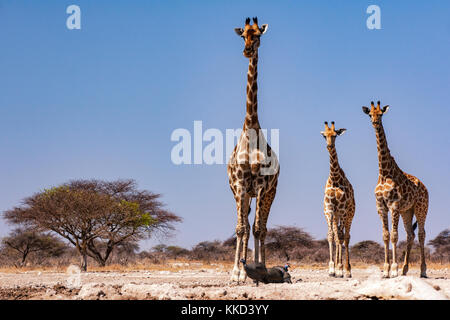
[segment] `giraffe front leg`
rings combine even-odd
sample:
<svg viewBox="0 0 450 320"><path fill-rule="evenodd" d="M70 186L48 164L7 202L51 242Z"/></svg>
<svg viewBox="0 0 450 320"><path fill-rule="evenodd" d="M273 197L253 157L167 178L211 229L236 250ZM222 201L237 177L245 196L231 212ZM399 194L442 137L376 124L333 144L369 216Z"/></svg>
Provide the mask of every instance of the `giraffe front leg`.
<svg viewBox="0 0 450 320"><path fill-rule="evenodd" d="M335 265L333 259L333 232L330 226L329 229L328 234L329 252L329 257L330 255L329 264L329 269L328 273L330 277L334 277L335 275Z"/></svg>
<svg viewBox="0 0 450 320"><path fill-rule="evenodd" d="M335 276L335 265L333 259L333 243L334 239L333 226L333 214L330 206L326 202L327 198L326 197L325 204L325 209L324 211L327 223L328 229L327 238L329 246L329 265L328 274L331 278Z"/></svg>
<svg viewBox="0 0 450 320"><path fill-rule="evenodd" d="M383 235L383 239L385 251L385 261L383 269L383 278L389 278L390 267L389 246L389 236L390 238L389 232L388 213L388 209L382 197L377 197L377 210L382 222Z"/></svg>
<svg viewBox="0 0 450 320"><path fill-rule="evenodd" d="M392 254L392 259L391 272L390 276L393 278L398 276L397 252L398 232L398 224L400 216L400 213L398 209L396 204L391 210L392 218L391 216L392 222L391 239L392 247L393 245Z"/></svg>
<svg viewBox="0 0 450 320"><path fill-rule="evenodd" d="M265 265L266 260L265 249L265 240L267 233L267 223L270 212L270 209L276 194L276 190L277 189L273 188L270 191L265 194L261 208L260 218L261 222L260 245L260 261Z"/></svg>
<svg viewBox="0 0 450 320"><path fill-rule="evenodd" d="M234 263L234 267L233 268L231 278L230 280L233 282L239 282L240 270L239 264L240 262L240 254L242 246L242 238L243 232L239 231L242 229L238 226L236 229L237 240L236 247Z"/></svg>
<svg viewBox="0 0 450 320"><path fill-rule="evenodd" d="M246 226L243 237L243 246L242 251L243 259L246 260L247 260L248 247L248 243L250 231L250 226L248 222L248 217L247 219ZM244 268L243 264L242 264L239 277L239 282L245 282L247 277L247 275L244 269Z"/></svg>
<svg viewBox="0 0 450 320"><path fill-rule="evenodd" d="M245 223L244 233L242 239L243 244L242 245L242 258L247 261L248 247L248 243L250 232L250 227L248 219L248 217L250 210L250 205L251 199L246 193L244 196L244 200L242 204L243 206L243 211L245 214L243 219ZM245 282L247 277L243 264L242 263L239 278L239 282Z"/></svg>
<svg viewBox="0 0 450 320"><path fill-rule="evenodd" d="M336 271L335 275L338 277L342 278L343 276L342 252L342 236L339 224L339 220L336 214L334 214L333 217L333 228L335 241L336 251L335 257Z"/></svg>
<svg viewBox="0 0 450 320"><path fill-rule="evenodd" d="M345 228L344 243L345 248L346 252L346 259L345 272L345 276L346 278L350 278L352 277L351 272L351 268L349 254L349 250L350 232L350 226L349 226Z"/></svg>
<svg viewBox="0 0 450 320"><path fill-rule="evenodd" d="M238 220L236 230L237 243L236 248L235 256L234 265L231 277L232 282L239 282L242 278L242 274L244 274L244 282L246 276L245 272L240 265L241 252L243 251L243 243L245 232L249 228L248 223L248 209L245 202L246 194L240 194L236 198L237 207L238 215ZM244 253L244 260L246 257L246 253Z"/></svg>
<svg viewBox="0 0 450 320"><path fill-rule="evenodd" d="M418 234L419 240L421 259L421 270L420 277L423 278L427 278L426 270L425 253L425 245L424 247L425 239L425 230L424 226L425 222L424 219L418 221L419 226L419 230Z"/></svg>
<svg viewBox="0 0 450 320"><path fill-rule="evenodd" d="M408 271L409 267L410 257L410 253L412 246L414 242L414 232L412 227L413 211L414 210L410 210L402 214L402 218L407 236L407 246L405 254L404 263L402 269L402 275L406 275Z"/></svg>

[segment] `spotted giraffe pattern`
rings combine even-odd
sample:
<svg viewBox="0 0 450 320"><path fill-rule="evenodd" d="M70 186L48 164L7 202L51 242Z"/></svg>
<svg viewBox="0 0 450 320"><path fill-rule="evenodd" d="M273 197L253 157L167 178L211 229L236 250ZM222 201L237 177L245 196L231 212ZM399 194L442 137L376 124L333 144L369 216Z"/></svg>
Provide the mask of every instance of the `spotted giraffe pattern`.
<svg viewBox="0 0 450 320"><path fill-rule="evenodd" d="M277 157L268 144L262 133L258 119L257 106L257 73L259 38L267 29L267 24L259 28L256 17L253 20L254 24L250 26L250 18L246 19L245 29L239 28L235 29L236 33L245 39L244 57L250 58L247 77L247 88L246 115L242 133L231 155L227 168L229 183L235 199L238 213L236 230L237 242L234 265L231 281L245 281L246 275L243 266L239 268L240 258L247 259L248 243L250 232L250 227L248 219L251 199L256 197L255 219L253 225L253 234L255 243L254 254L254 261L265 263L265 239L267 231L266 226L271 206L275 197L279 173L279 166ZM267 174L267 170L272 174Z"/></svg>
<svg viewBox="0 0 450 320"><path fill-rule="evenodd" d="M402 218L407 236L407 245L404 263L401 274L406 275L409 267L410 252L415 237L412 223L413 217L415 217L419 228L418 232L421 256L421 277L426 277L426 267L424 246L425 240L425 222L427 214L429 198L427 189L423 183L416 177L406 173L401 170L391 155L382 123L382 117L389 109L389 105L381 108L379 100L375 108L374 102L371 102L371 108L363 107L363 111L370 116L376 134L379 168L379 175L377 184L375 188L375 194L377 210L381 218L383 231L383 240L385 247L385 260L383 274L384 277L396 277L398 273L397 256L398 226L400 215ZM389 239L393 245L392 255L392 265L390 264L389 255ZM389 228L388 215L389 211L391 212L392 230L389 235Z"/></svg>
<svg viewBox="0 0 450 320"><path fill-rule="evenodd" d="M339 164L335 144L336 137L344 133L347 129L342 129L336 130L334 122L332 122L331 129L325 121L325 131L320 132L326 140L330 159L330 169L329 176L326 183L324 195L324 212L328 227L327 240L328 238L330 259L329 264L329 276L343 277L342 250L343 244L346 252L345 277L351 277L351 269L349 253L350 230L355 211L355 204L353 188ZM334 241L336 250L335 259L333 262L333 239Z"/></svg>

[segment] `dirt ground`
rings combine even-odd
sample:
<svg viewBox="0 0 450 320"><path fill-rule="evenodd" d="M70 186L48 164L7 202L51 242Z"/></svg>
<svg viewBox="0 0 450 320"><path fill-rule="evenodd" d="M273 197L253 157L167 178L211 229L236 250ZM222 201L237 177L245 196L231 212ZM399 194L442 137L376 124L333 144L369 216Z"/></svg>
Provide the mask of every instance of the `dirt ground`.
<svg viewBox="0 0 450 320"><path fill-rule="evenodd" d="M70 266L66 272L28 271L20 273L8 272L0 272L0 299L168 299L283 299L401 299L450 299L450 270L446 268L428 270L428 279L419 279L419 270L413 269L405 276L389 279L382 279L380 267L356 268L352 270L353 278L330 278L326 269L296 268L290 272L293 284L260 284L257 288L250 279L240 285L229 283L230 273L222 267L212 268L204 268L183 264L175 271L169 271L95 272L80 273L78 267Z"/></svg>

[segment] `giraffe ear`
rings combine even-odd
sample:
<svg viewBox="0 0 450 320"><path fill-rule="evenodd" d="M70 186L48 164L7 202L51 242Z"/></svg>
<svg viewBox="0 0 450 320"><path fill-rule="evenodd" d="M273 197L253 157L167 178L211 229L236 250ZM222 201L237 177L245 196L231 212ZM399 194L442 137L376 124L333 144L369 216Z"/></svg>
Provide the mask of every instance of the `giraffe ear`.
<svg viewBox="0 0 450 320"><path fill-rule="evenodd" d="M326 138L325 133L326 132L322 131L319 133L325 138Z"/></svg>
<svg viewBox="0 0 450 320"><path fill-rule="evenodd" d="M347 129L343 128L336 131L336 132L338 136L339 136L345 133Z"/></svg>
<svg viewBox="0 0 450 320"><path fill-rule="evenodd" d="M362 109L364 113L369 114L370 113L370 109L367 107L363 106Z"/></svg>
<svg viewBox="0 0 450 320"><path fill-rule="evenodd" d="M242 35L244 31L244 29L240 28L235 28L234 30L238 36L242 36Z"/></svg>
<svg viewBox="0 0 450 320"><path fill-rule="evenodd" d="M268 24L264 24L260 27L260 31L262 35L263 34L267 31L268 27Z"/></svg>
<svg viewBox="0 0 450 320"><path fill-rule="evenodd" d="M383 114L388 112L389 108L389 105L387 105L382 108L382 112Z"/></svg>

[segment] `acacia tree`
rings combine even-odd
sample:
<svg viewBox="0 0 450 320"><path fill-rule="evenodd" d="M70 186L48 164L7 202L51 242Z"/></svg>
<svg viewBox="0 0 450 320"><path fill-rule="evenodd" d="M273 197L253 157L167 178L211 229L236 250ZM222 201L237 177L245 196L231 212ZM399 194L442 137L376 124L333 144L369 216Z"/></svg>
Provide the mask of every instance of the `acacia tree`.
<svg viewBox="0 0 450 320"><path fill-rule="evenodd" d="M350 247L350 254L353 259L358 259L365 263L372 263L370 262L378 263L384 260L384 248L378 243L374 241L370 240L366 240L357 243Z"/></svg>
<svg viewBox="0 0 450 320"><path fill-rule="evenodd" d="M287 262L290 260L293 253L300 248L311 247L314 245L314 241L312 237L306 232L301 228L285 226L277 226L277 227L269 229L266 236L266 248L273 252L277 252L286 258Z"/></svg>
<svg viewBox="0 0 450 320"><path fill-rule="evenodd" d="M146 190L138 190L134 180L119 180L110 182L97 180L74 180L60 186L45 190L23 200L22 205L4 212L5 219L11 223L21 223L38 230L50 230L66 239L75 246L82 258L81 268L86 271L87 267L87 257L91 255L101 266L105 265L111 253L115 247L125 242L135 242L149 237L157 231L167 236L174 228L173 223L182 221L180 217L165 209L163 203L159 202L160 195Z"/></svg>
<svg viewBox="0 0 450 320"><path fill-rule="evenodd" d="M441 232L438 235L435 239L429 241L428 244L432 246L433 246L434 250L435 251L433 255L442 262L446 262L450 261L450 229L446 229Z"/></svg>
<svg viewBox="0 0 450 320"><path fill-rule="evenodd" d="M36 232L32 230L26 230L22 228L17 228L10 233L9 236L3 238L1 242L3 249L10 249L20 255L20 266L24 266L29 255L35 253L41 254L39 255L56 257L62 255L67 248L66 244L65 244L57 238L49 234L44 234Z"/></svg>

